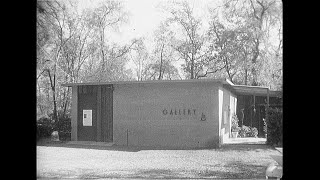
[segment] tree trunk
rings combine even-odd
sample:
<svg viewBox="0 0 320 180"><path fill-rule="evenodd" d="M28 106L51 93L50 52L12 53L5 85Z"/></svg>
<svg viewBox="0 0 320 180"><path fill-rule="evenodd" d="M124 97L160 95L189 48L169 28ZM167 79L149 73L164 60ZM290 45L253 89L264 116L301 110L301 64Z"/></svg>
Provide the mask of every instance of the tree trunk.
<svg viewBox="0 0 320 180"><path fill-rule="evenodd" d="M158 80L161 80L163 75L162 73L163 59L163 54L164 44L163 44L161 49L160 58L160 62L159 75Z"/></svg>
<svg viewBox="0 0 320 180"><path fill-rule="evenodd" d="M40 101L42 100L42 97L40 87L38 83L38 91L39 101L37 102L38 106L40 110L40 113L42 116L43 112L43 108Z"/></svg>
<svg viewBox="0 0 320 180"><path fill-rule="evenodd" d="M69 92L70 88L67 88L67 93L65 90L64 93L64 97L63 101L64 101L62 109L63 109L63 112L62 117L65 117L68 104L69 100L68 98L69 96Z"/></svg>
<svg viewBox="0 0 320 180"><path fill-rule="evenodd" d="M55 123L57 120L57 107L56 109L57 105L56 104L55 91L53 91L53 101L54 105L53 109L54 107L53 112L53 119Z"/></svg>
<svg viewBox="0 0 320 180"><path fill-rule="evenodd" d="M224 58L225 62L225 68L229 78L231 82L233 82L232 78L233 80L233 74L232 76L229 68L228 63L228 62L227 58Z"/></svg>
<svg viewBox="0 0 320 180"><path fill-rule="evenodd" d="M102 57L101 62L101 70L98 75L98 82L101 82L103 78L103 75L105 71L106 66L105 64L105 60L104 45L104 30L103 26L100 30L100 45L101 59Z"/></svg>
<svg viewBox="0 0 320 180"><path fill-rule="evenodd" d="M257 74L256 70L255 65L257 61L257 59L259 55L260 51L259 50L259 42L260 42L258 38L256 41L256 43L254 53L254 55L251 61L253 65L253 66L251 70L253 78L252 85L252 86L256 86L258 85L257 80Z"/></svg>
<svg viewBox="0 0 320 180"><path fill-rule="evenodd" d="M57 116L58 118L57 113L56 97L55 88L55 80L56 76L54 73L53 78L52 80L51 74L49 69L47 69L49 77L51 87L53 99L53 121L56 122L57 122L58 119Z"/></svg>
<svg viewBox="0 0 320 180"><path fill-rule="evenodd" d="M63 112L63 118L66 114L66 110L68 105L69 100L68 102L68 98L65 103L64 109Z"/></svg>
<svg viewBox="0 0 320 180"><path fill-rule="evenodd" d="M191 63L191 79L194 79L194 55L192 52Z"/></svg>

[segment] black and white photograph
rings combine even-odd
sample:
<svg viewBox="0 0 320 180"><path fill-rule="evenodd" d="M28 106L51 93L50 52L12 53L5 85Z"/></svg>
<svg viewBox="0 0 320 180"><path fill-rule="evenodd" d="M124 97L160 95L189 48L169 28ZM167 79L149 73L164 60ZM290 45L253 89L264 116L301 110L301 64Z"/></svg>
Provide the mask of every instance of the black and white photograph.
<svg viewBox="0 0 320 180"><path fill-rule="evenodd" d="M229 179L282 179L286 176L283 172L283 2L279 0L36 0L36 14L36 179Z"/></svg>

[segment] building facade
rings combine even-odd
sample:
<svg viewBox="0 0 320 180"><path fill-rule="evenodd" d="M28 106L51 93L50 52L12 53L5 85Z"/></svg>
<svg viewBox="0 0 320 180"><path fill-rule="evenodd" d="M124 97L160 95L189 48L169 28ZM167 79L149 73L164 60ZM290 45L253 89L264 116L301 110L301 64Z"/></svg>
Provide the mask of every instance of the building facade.
<svg viewBox="0 0 320 180"><path fill-rule="evenodd" d="M64 86L72 87L72 122L71 141L87 141L110 142L116 145L179 148L190 148L219 147L225 140L231 136L231 115L237 112L237 93L233 87L234 86L230 81L223 79L217 79L213 80L191 80L169 81L138 81L95 83L84 83L64 84Z"/></svg>

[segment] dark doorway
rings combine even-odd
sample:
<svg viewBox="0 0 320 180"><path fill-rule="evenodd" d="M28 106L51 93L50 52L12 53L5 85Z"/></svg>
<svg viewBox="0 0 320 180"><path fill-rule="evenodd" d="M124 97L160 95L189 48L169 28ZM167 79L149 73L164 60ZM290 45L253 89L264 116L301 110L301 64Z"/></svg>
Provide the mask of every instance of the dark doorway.
<svg viewBox="0 0 320 180"><path fill-rule="evenodd" d="M258 132L258 137L265 137L264 127L264 123L263 119L265 119L266 113L267 97L265 96L243 95L238 95L237 100L237 115L239 119L239 126L243 125L257 128ZM270 107L277 106L282 107L282 103L281 98L275 97L270 97Z"/></svg>
<svg viewBox="0 0 320 180"><path fill-rule="evenodd" d="M79 86L78 91L78 137L78 141L96 141L97 120L97 88L93 86ZM92 125L84 125L84 118L83 111L86 110L91 110L92 114Z"/></svg>
<svg viewBox="0 0 320 180"><path fill-rule="evenodd" d="M83 86L79 86L78 91L78 141L88 141L109 142L113 142L113 85L97 85L95 86L85 85ZM90 125L86 124L87 121L84 120L84 110L91 110L92 114L92 124Z"/></svg>

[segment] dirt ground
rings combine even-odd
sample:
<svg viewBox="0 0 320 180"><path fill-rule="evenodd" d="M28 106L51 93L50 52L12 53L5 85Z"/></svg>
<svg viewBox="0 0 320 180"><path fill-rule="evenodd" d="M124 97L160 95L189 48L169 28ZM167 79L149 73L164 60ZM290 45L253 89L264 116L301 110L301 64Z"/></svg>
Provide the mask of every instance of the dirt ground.
<svg viewBox="0 0 320 180"><path fill-rule="evenodd" d="M269 155L280 155L281 153L275 149L266 145L229 145L216 149L178 150L164 150L122 147L118 146L107 147L99 146L70 145L63 143L55 143L57 144L43 145L44 144L37 145L37 179L55 178L62 179L111 179L115 178L126 179L159 179L163 178L170 179L215 179L226 178L235 179L239 178L244 179L265 179L265 171L268 165L275 162Z"/></svg>

